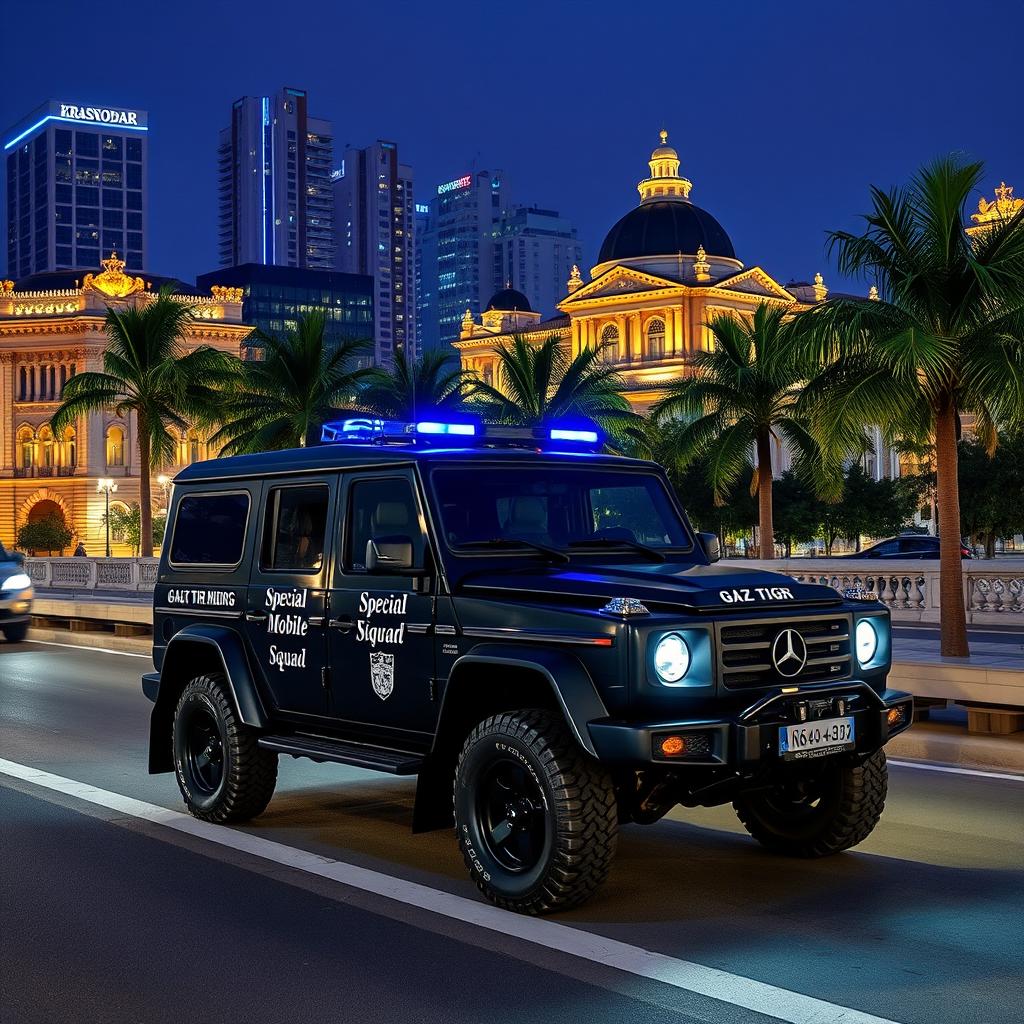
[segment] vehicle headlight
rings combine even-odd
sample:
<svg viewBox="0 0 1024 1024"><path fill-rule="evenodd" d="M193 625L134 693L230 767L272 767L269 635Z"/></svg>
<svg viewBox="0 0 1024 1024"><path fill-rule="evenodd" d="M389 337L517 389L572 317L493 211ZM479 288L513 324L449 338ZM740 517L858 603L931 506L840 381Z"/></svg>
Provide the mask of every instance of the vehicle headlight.
<svg viewBox="0 0 1024 1024"><path fill-rule="evenodd" d="M6 578L0 586L0 589L7 591L17 591L27 589L31 587L31 579L27 574L19 573Z"/></svg>
<svg viewBox="0 0 1024 1024"><path fill-rule="evenodd" d="M679 634L671 633L662 638L655 649L654 664L656 675L661 682L668 685L673 685L683 678L689 669L691 662L690 650L684 639Z"/></svg>
<svg viewBox="0 0 1024 1024"><path fill-rule="evenodd" d="M855 632L855 643L857 659L861 666L865 666L871 662L874 657L878 647L878 633L873 623L868 619L861 619L857 624Z"/></svg>

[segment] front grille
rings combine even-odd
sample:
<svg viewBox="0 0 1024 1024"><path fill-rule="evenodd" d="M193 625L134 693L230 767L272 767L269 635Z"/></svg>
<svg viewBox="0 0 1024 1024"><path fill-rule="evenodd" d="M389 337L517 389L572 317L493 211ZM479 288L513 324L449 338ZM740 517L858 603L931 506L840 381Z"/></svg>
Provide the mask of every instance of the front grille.
<svg viewBox="0 0 1024 1024"><path fill-rule="evenodd" d="M730 688L748 688L782 686L849 678L852 665L849 615L811 618L780 618L721 626L719 633L719 662L724 684ZM798 675L787 676L777 671L772 662L772 646L780 633L787 629L794 629L803 637L807 648L807 663Z"/></svg>

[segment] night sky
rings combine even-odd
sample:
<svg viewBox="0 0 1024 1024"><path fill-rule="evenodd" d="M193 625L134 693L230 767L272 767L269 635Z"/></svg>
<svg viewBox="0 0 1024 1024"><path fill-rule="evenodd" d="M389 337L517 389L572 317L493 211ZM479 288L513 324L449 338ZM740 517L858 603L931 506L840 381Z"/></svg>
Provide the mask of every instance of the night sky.
<svg viewBox="0 0 1024 1024"><path fill-rule="evenodd" d="M0 96L0 123L5 129L46 99L148 109L150 128L150 271L187 280L216 267L215 148L234 99L291 85L309 90L311 114L334 121L336 151L381 137L398 141L402 160L414 166L418 199L426 199L439 183L476 169L504 169L514 200L560 210L577 224L588 271L606 230L639 200L635 187L663 124L694 186L691 198L721 220L744 264L759 264L779 280L808 279L818 270L836 287L824 250L825 229L856 226L856 214L867 208L869 183L892 186L935 155L959 150L986 163L985 195L1003 178L1024 194L1024 143L1019 108L1021 37L1013 4L937 2L648 3L566 2L458 3L195 3L96 5L50 0L11 6L2 35L5 89Z"/></svg>

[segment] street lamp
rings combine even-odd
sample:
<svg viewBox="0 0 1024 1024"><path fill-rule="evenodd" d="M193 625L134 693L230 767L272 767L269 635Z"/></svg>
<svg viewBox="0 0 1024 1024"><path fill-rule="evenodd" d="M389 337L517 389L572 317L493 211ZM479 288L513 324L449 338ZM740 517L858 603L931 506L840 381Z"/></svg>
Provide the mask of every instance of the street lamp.
<svg viewBox="0 0 1024 1024"><path fill-rule="evenodd" d="M109 511L110 513L110 494L117 491L117 484L113 479L105 478L98 479L97 491L105 494L106 549L106 557L111 557L110 531Z"/></svg>
<svg viewBox="0 0 1024 1024"><path fill-rule="evenodd" d="M168 505L168 485L170 482L170 477L164 474L162 474L157 477L157 484L162 488L163 496L163 508L166 512Z"/></svg>

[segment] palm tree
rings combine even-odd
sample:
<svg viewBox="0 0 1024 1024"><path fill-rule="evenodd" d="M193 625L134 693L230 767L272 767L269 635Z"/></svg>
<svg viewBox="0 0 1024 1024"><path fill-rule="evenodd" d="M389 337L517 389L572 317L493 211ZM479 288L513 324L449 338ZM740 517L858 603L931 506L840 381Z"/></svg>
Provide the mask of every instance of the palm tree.
<svg viewBox="0 0 1024 1024"><path fill-rule="evenodd" d="M758 495L760 558L774 559L772 439L781 440L795 455L799 467L812 475L819 490L826 492L834 487L837 465L814 441L805 418L797 409L808 367L789 353L786 340L788 310L761 303L749 321L727 313L716 314L707 324L716 345L710 350L698 352L691 360L692 374L673 383L652 411L656 421L682 418L686 425L676 433L679 464L684 467L694 460L704 461L716 501L722 503L754 456L752 491ZM841 447L850 448L858 444L855 437L843 435Z"/></svg>
<svg viewBox="0 0 1024 1024"><path fill-rule="evenodd" d="M212 445L222 445L221 454L235 454L305 446L307 437L323 423L337 406L353 404L359 383L368 371L354 365L367 348L367 342L346 340L336 345L329 344L325 336L325 316L318 310L299 317L295 328L281 337L256 329L250 337L261 352L262 358L242 362L225 396L220 421L222 425L210 439Z"/></svg>
<svg viewBox="0 0 1024 1024"><path fill-rule="evenodd" d="M863 233L831 232L828 240L843 273L859 276L878 285L879 301L841 297L802 313L794 334L803 355L820 360L828 367L808 391L808 400L828 403L830 416L819 423L823 437L848 421L881 424L890 436L934 442L940 554L941 652L946 656L968 655L961 558L957 439L963 414L974 414L978 438L994 450L997 428L1024 418L1024 213L1018 212L971 239L966 234L965 208L982 177L982 164L943 158L920 170L906 187L885 192L871 188L872 208Z"/></svg>
<svg viewBox="0 0 1024 1024"><path fill-rule="evenodd" d="M582 417L593 421L615 442L625 440L640 430L642 421L622 394L624 383L619 374L601 359L602 348L587 348L571 359L562 351L557 335L552 335L536 347L517 334L510 343L498 346L497 384L476 380L470 385L469 398L485 420L503 425L536 426L556 420Z"/></svg>
<svg viewBox="0 0 1024 1024"><path fill-rule="evenodd" d="M175 442L169 428L183 430L210 417L218 399L217 382L223 379L233 358L205 345L188 352L183 343L184 333L193 313L189 305L172 297L165 288L151 302L119 310L108 306L105 322L107 345L103 355L104 372L83 372L72 377L64 387L62 401L50 424L58 436L80 416L98 410L112 409L120 416L135 415L140 468L140 552L144 557L153 555L153 527L151 489L151 474L154 464L173 458Z"/></svg>
<svg viewBox="0 0 1024 1024"><path fill-rule="evenodd" d="M403 351L396 351L391 370L376 368L367 374L359 389L358 405L380 416L402 420L414 420L422 413L452 412L460 408L469 372L451 367L444 353L431 350L415 361L409 361Z"/></svg>

